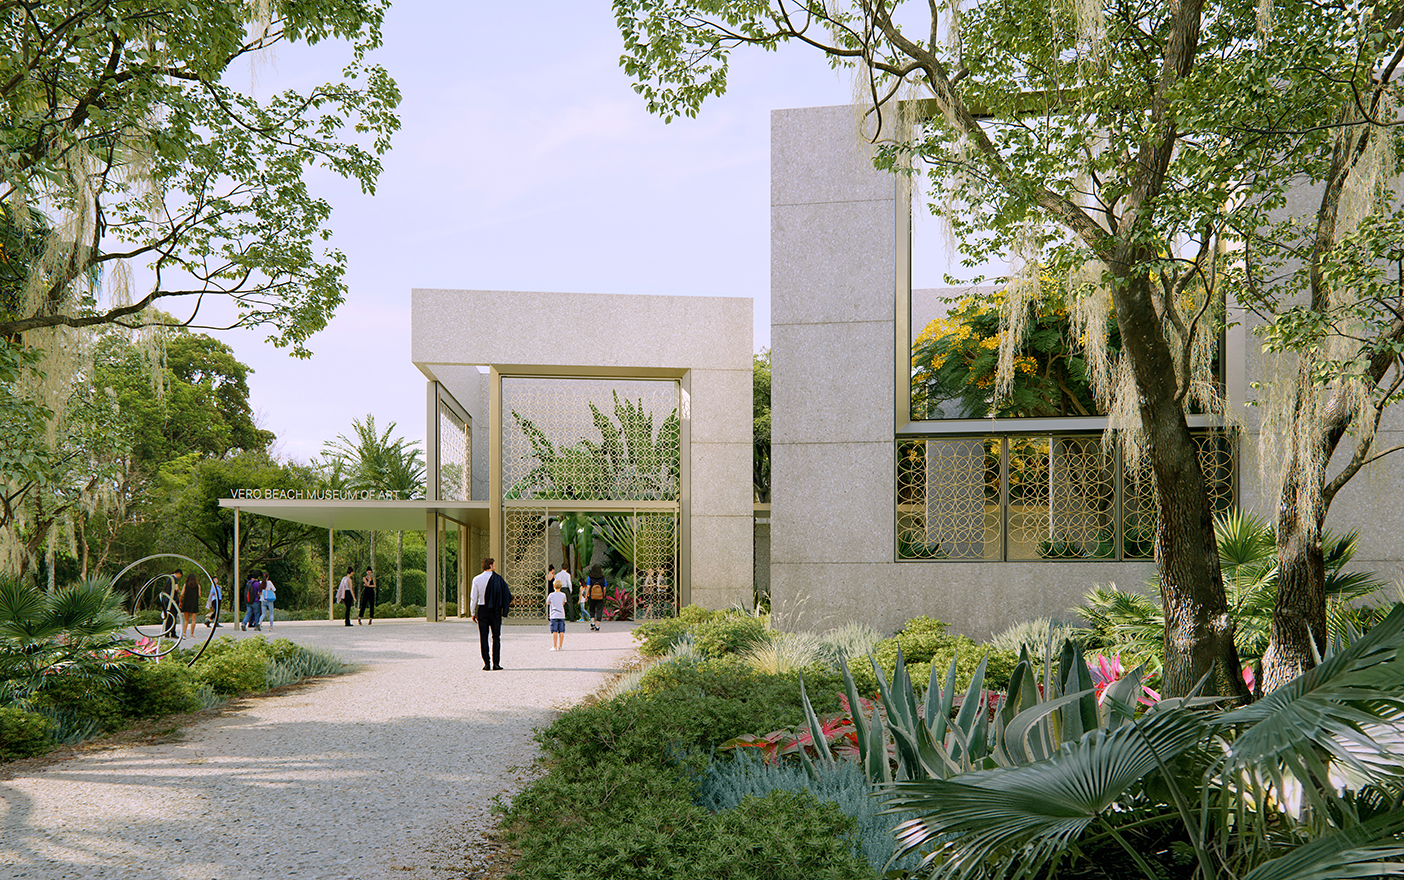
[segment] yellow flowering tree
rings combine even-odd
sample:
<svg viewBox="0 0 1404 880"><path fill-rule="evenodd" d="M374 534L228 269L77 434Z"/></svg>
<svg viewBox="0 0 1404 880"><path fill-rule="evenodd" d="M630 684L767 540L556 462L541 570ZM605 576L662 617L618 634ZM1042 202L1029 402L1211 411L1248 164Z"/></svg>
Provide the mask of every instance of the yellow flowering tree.
<svg viewBox="0 0 1404 880"><path fill-rule="evenodd" d="M1065 285L1046 278L1037 297L1030 298L1022 340L1015 348L1013 378L1008 395L996 394L996 382L1004 333L1001 317L1006 305L1003 288L988 296L974 293L950 299L947 316L931 321L914 340L912 355L912 417L918 419L956 418L1085 416L1100 414L1089 382L1080 340L1073 339ZM1119 351L1120 342L1114 319L1107 320L1107 346Z"/></svg>

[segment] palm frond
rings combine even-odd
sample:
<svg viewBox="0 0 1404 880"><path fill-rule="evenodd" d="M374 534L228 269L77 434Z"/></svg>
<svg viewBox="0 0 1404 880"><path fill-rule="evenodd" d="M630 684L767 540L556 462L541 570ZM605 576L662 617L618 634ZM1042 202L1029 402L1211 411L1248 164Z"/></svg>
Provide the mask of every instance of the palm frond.
<svg viewBox="0 0 1404 880"><path fill-rule="evenodd" d="M1204 739L1208 727L1194 711L1178 710L1154 714L1114 731L1096 730L1048 759L1016 767L966 773L954 778L895 783L886 788L885 802L893 809L915 811L920 817L900 824L897 830L899 857L938 845L924 859L937 878L969 878L996 866L1000 875L1017 863L1020 876L1040 875L1057 864L1063 852L1134 785L1162 763L1170 762Z"/></svg>
<svg viewBox="0 0 1404 880"><path fill-rule="evenodd" d="M1404 863L1398 860L1404 856L1404 810L1394 810L1349 828L1335 831L1260 865L1245 876L1243 880L1346 880L1350 878L1397 876L1404 872Z"/></svg>

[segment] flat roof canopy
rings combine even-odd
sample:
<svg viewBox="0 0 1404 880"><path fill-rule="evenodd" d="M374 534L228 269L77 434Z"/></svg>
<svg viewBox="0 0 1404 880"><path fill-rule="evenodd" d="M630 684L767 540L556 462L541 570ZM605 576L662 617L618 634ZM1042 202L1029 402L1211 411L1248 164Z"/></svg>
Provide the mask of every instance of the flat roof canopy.
<svg viewBox="0 0 1404 880"><path fill-rule="evenodd" d="M454 502L418 500L394 501L357 501L234 499L225 498L219 502L222 507L323 528L342 530L426 531L428 513L435 512L458 522L482 529L489 529L488 501L462 501Z"/></svg>

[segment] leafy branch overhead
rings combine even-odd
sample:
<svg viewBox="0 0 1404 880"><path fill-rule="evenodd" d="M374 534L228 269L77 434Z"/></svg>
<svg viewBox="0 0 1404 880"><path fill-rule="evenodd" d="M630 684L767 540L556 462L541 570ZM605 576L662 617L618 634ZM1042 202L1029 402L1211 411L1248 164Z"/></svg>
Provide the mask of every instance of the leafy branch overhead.
<svg viewBox="0 0 1404 880"><path fill-rule="evenodd" d="M305 341L324 326L345 295L345 255L320 245L329 238L330 205L310 192L303 175L311 166L326 169L372 192L397 125L398 90L386 71L365 58L380 42L386 0L335 0L261 4L221 0L192 4L163 0L97 0L81 3L12 3L0 23L0 157L0 196L5 206L6 244L26 240L31 252L23 285L5 275L0 292L0 336L114 323L134 326L153 319L145 310L166 298L194 296L184 323L197 324L205 297L225 297L233 306L223 324L269 327L269 340L306 357ZM333 38L350 44L350 59L338 80L302 91L288 90L262 100L236 86L240 64L256 61L282 44L314 45ZM131 290L134 266L151 269L150 288ZM50 218L52 229L35 227L31 212ZM112 296L97 297L101 279L109 280Z"/></svg>

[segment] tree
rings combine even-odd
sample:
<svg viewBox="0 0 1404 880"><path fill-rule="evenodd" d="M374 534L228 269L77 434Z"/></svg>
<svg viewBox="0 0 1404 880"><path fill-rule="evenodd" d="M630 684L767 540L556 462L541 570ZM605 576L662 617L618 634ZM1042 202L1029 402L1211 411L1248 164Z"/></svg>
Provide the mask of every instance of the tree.
<svg viewBox="0 0 1404 880"><path fill-rule="evenodd" d="M1164 4L993 2L908 4L871 0L836 5L812 0L694 3L683 0L614 0L625 43L623 65L651 110L667 117L696 114L707 97L724 93L729 52L746 44L771 50L790 40L819 50L836 66L852 67L868 103L867 134L882 145L878 162L897 172L926 165L934 210L951 226L968 266L1004 253L1017 265L1006 291L1004 346L1012 353L1024 337L1024 317L1045 272L1066 280L1094 392L1130 458L1149 456L1157 507L1156 557L1165 615L1165 688L1183 695L1207 674L1213 693L1244 693L1213 537L1211 512L1185 415L1192 406L1213 412L1222 406L1209 375L1228 289L1245 287L1232 256L1267 233L1294 189L1350 176L1359 165L1359 131L1390 119L1369 117L1376 97L1390 91L1403 6L1281 3L1266 8L1232 0L1178 0ZM1114 358L1097 331L1113 313L1122 345ZM1002 394L1013 377L1012 357L1006 357L996 391ZM1268 279L1257 278L1260 295L1273 296Z"/></svg>
<svg viewBox="0 0 1404 880"><path fill-rule="evenodd" d="M235 588L233 567L236 547L234 540L234 511L220 507L219 499L231 497L232 490L250 488L301 490L316 484L316 475L309 467L278 462L264 451L239 451L222 458L203 457L194 452L164 464L159 475L159 490L162 494L160 543L167 547L191 547L192 553L204 553L215 559L226 583ZM267 567L269 563L285 560L309 541L326 537L323 529L269 517L242 518L238 549L243 572Z"/></svg>
<svg viewBox="0 0 1404 880"><path fill-rule="evenodd" d="M131 326L160 320L148 308L171 297L196 296L187 324L195 321L205 296L230 299L238 326L269 326L271 341L306 357L305 340L324 325L345 294L343 255L332 249L316 255L314 240L328 238L329 204L311 195L302 176L310 165L325 168L373 192L382 156L397 125L398 90L384 70L364 59L380 42L386 0L328 0L274 4L219 0L191 5L167 0L94 0L84 3L10 3L0 25L0 105L5 115L0 150L6 157L0 201L20 208L9 222L31 229L28 204L53 217L52 230L33 246L21 296L6 300L0 319L0 336L43 347L46 331L116 323ZM315 45L329 39L345 40L352 51L340 81L259 100L231 86L238 65L287 42ZM155 275L149 290L133 293L125 283L132 262L148 262ZM112 302L98 301L99 271L119 287ZM355 137L337 141L349 128Z"/></svg>
<svg viewBox="0 0 1404 880"><path fill-rule="evenodd" d="M396 498L424 498L426 467L417 441L411 442L402 437L392 437L396 422L390 423L383 432L377 432L373 414L367 414L365 421L353 418L354 441L343 434L324 444L324 461L338 477L344 473L349 487L388 494ZM397 532L396 573L396 604L402 604L403 548L403 532ZM374 535L372 531L370 555L374 560Z"/></svg>
<svg viewBox="0 0 1404 880"><path fill-rule="evenodd" d="M273 433L256 427L248 396L247 376L252 370L235 357L230 347L208 336L179 329L166 331L154 377L150 357L124 330L110 329L98 338L89 380L96 390L110 394L118 409L113 418L116 432L127 440L121 459L110 478L109 503L103 511L82 512L77 521L82 573L88 571L89 536L97 543L95 569L100 570L116 545L126 547L131 558L152 552L154 534L147 527L157 515L156 478L161 467L171 460L193 453L220 458L236 450L265 451L275 438Z"/></svg>
<svg viewBox="0 0 1404 880"><path fill-rule="evenodd" d="M215 297L229 301L227 326L268 327L270 341L305 358L307 338L324 326L345 294L343 254L315 244L330 237L328 203L311 195L302 176L309 167L323 167L372 191L397 121L398 90L382 68L366 63L365 54L379 45L386 0L319 0L291 5L220 0L192 5L164 0L94 0L87 2L8 2L0 22L0 107L0 266L0 337L9 351L0 356L0 429L17 444L0 461L4 489L0 525L12 525L19 510L36 513L34 537L48 530L43 519L73 505L30 496L38 489L92 505L103 479L74 494L70 467L80 458L66 439L86 430L70 428L67 406L85 399L69 392L85 383L91 327L209 324L199 309ZM291 89L262 101L232 86L238 65L287 42L313 45L332 38L350 43L351 57L340 80L299 93ZM183 318L172 319L152 307L181 299L190 304ZM133 289L133 266L150 270L139 291Z"/></svg>
<svg viewBox="0 0 1404 880"><path fill-rule="evenodd" d="M759 503L769 503L771 483L771 354L769 349L763 349L761 353L753 355L753 478L754 500Z"/></svg>

